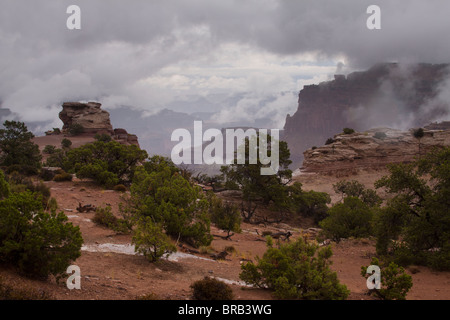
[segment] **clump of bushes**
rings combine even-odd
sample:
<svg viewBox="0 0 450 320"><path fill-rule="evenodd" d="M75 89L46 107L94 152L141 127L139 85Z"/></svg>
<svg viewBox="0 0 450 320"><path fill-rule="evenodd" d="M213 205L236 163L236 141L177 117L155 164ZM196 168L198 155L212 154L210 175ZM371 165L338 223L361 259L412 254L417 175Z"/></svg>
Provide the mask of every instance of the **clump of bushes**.
<svg viewBox="0 0 450 320"><path fill-rule="evenodd" d="M85 129L81 124L75 123L69 126L68 131L72 136L76 136L80 135L85 132Z"/></svg>
<svg viewBox="0 0 450 320"><path fill-rule="evenodd" d="M380 266L380 275L381 285L380 289L370 289L368 294L374 294L384 300L405 300L407 294L413 285L411 276L405 273L404 268L400 267L396 264L392 262L387 265L382 266L377 258L372 258L371 265ZM368 266L361 266L361 275L366 278L370 277L370 274L367 274Z"/></svg>
<svg viewBox="0 0 450 320"><path fill-rule="evenodd" d="M72 141L66 138L64 138L63 140L62 138L61 145L62 147L67 149L71 147L72 145Z"/></svg>
<svg viewBox="0 0 450 320"><path fill-rule="evenodd" d="M97 141L108 142L110 142L112 139L111 135L105 133L99 134L97 133L94 137Z"/></svg>
<svg viewBox="0 0 450 320"><path fill-rule="evenodd" d="M6 173L10 174L16 172L21 174L22 175L30 177L30 176L34 176L38 174L38 169L36 166L32 166L24 164L13 164L15 165L11 165L6 168Z"/></svg>
<svg viewBox="0 0 450 320"><path fill-rule="evenodd" d="M176 247L172 243L169 237L164 232L161 225L154 223L150 217L142 217L138 222L133 234L132 243L135 244L135 251L143 255L151 262L156 262L162 257L176 251Z"/></svg>
<svg viewBox="0 0 450 320"><path fill-rule="evenodd" d="M328 208L327 204L331 203L331 198L327 193L311 191L306 191L302 190L302 184L299 182L295 182L294 184L288 187L289 195L290 193L289 201L293 211L301 214L306 217L311 217L314 221L317 224L327 216Z"/></svg>
<svg viewBox="0 0 450 320"><path fill-rule="evenodd" d="M343 131L343 133L347 135L355 133L355 130L351 128L344 128Z"/></svg>
<svg viewBox="0 0 450 320"><path fill-rule="evenodd" d="M62 172L60 173L55 175L53 179L53 181L57 182L72 181L73 177L72 174L70 174L66 172Z"/></svg>
<svg viewBox="0 0 450 320"><path fill-rule="evenodd" d="M335 143L333 142L337 142L332 138L328 138L325 143L325 145L329 145Z"/></svg>
<svg viewBox="0 0 450 320"><path fill-rule="evenodd" d="M331 271L330 267L332 252L330 246L319 249L317 245L307 243L301 238L292 243L283 244L278 248L273 247L272 239L268 236L267 245L268 249L262 258L257 258L257 264L250 262L242 266L242 271L239 277L246 282L260 288L267 288L273 291L274 295L280 299L305 299L342 300L348 297L349 291L346 286L339 283L336 272Z"/></svg>
<svg viewBox="0 0 450 320"><path fill-rule="evenodd" d="M322 235L327 238L338 242L343 238L351 238L349 237L362 238L367 237L373 234L372 226L372 222L374 214L371 208L361 200L355 197L348 197L344 199L343 203L339 203L333 206L328 212L328 217L321 221L319 224L323 230Z"/></svg>
<svg viewBox="0 0 450 320"><path fill-rule="evenodd" d="M227 232L226 239L230 239L233 234L230 232L240 232L241 230L240 226L241 222L241 213L238 207L231 203L222 201L222 199L218 198L213 194L209 194L209 209L211 217L211 222L215 224L219 228Z"/></svg>
<svg viewBox="0 0 450 320"><path fill-rule="evenodd" d="M44 211L42 197L29 191L17 193L13 191L7 197L0 201L0 262L16 266L19 271L28 276L40 278L45 278L51 274L60 277L66 270L69 265L81 255L81 246L83 241L79 227L73 226L63 212L58 213L54 212L48 213Z"/></svg>
<svg viewBox="0 0 450 320"><path fill-rule="evenodd" d="M114 186L113 190L118 192L122 192L122 193L127 191L127 189L125 185L121 184Z"/></svg>
<svg viewBox="0 0 450 320"><path fill-rule="evenodd" d="M209 277L205 277L204 279L196 281L190 286L192 290L192 295L194 300L232 300L234 297L231 287L225 283L219 280Z"/></svg>
<svg viewBox="0 0 450 320"><path fill-rule="evenodd" d="M40 178L45 181L52 181L56 174L54 171L46 169L47 168L43 168L40 170L39 177Z"/></svg>
<svg viewBox="0 0 450 320"><path fill-rule="evenodd" d="M52 154L56 151L56 147L52 145L46 145L43 150L43 153L48 154Z"/></svg>
<svg viewBox="0 0 450 320"><path fill-rule="evenodd" d="M110 207L100 208L102 207L97 207L94 216L92 220L96 224L104 226L118 233L129 233L131 229L131 224L126 219L118 218L113 214Z"/></svg>

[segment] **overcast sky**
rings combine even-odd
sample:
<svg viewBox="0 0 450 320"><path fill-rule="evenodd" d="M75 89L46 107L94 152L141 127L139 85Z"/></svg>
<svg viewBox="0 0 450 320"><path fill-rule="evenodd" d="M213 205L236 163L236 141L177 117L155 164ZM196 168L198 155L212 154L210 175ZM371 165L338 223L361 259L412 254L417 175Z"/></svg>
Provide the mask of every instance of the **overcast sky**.
<svg viewBox="0 0 450 320"><path fill-rule="evenodd" d="M63 101L100 101L108 111L120 106L130 106L150 114L166 107L186 112L201 111L216 112L214 119L221 122L266 117L273 119L274 126L282 127L287 113L294 113L297 108L297 96L304 84L317 83L329 79L338 70L345 73L368 68L378 62L413 62L450 63L449 18L450 0L391 0L387 1L343 0L302 1L298 0L105 0L68 1L42 0L0 0L0 99L3 108L9 108L24 121L52 121L56 125L60 124L57 116ZM75 4L81 8L81 30L67 30L67 6ZM370 15L365 12L371 3L381 7L381 30L369 30L365 24ZM215 101L214 108L202 105L202 110L195 110L195 101Z"/></svg>

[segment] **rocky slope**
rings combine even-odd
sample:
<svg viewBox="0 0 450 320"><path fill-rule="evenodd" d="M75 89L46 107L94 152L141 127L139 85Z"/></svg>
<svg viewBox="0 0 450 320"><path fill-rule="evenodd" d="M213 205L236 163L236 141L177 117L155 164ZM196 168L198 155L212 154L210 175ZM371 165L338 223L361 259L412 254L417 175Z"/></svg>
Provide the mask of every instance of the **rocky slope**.
<svg viewBox="0 0 450 320"><path fill-rule="evenodd" d="M313 148L309 149L304 152L304 161L300 172L331 173L335 174L339 172L352 172L358 169L379 169L383 168L390 163L405 163L413 161L419 156L426 153L435 147L450 146L450 123L434 124L424 128L424 136L420 139L415 138L412 129L408 131L403 131L385 128L379 128L370 130L363 132L356 132L352 134L341 134L334 136L334 142L318 148Z"/></svg>
<svg viewBox="0 0 450 320"><path fill-rule="evenodd" d="M428 106L427 112L422 112L425 105L428 105L439 92L441 82L446 78L448 65L442 64L438 65L424 64L405 66L394 64L379 64L364 72L355 72L348 75L336 75L334 80L304 87L299 94L298 109L293 116L288 115L286 121L283 134L283 138L289 145L294 166L300 167L303 157L303 152L310 147L322 145L325 141L346 127L350 127L359 130L383 126L399 128L395 125L408 121L405 127L419 127L436 120L443 115L443 111L447 106L438 105Z"/></svg>

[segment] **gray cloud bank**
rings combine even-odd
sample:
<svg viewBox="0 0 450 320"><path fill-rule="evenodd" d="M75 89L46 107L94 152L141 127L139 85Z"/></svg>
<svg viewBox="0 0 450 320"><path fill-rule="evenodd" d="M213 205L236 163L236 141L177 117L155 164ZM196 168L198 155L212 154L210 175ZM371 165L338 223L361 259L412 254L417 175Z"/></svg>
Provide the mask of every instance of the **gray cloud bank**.
<svg viewBox="0 0 450 320"><path fill-rule="evenodd" d="M126 105L153 112L184 100L191 102L201 98L219 97L225 101L233 101L233 97L242 97L218 112L214 119L218 121L235 121L242 117L256 116L259 109L262 117L275 118L279 126L286 114L296 110L296 97L280 91L295 92L305 79L314 79L315 74L324 77L336 70L336 63L345 60L345 67L350 69L367 68L378 62L413 62L450 63L450 44L448 40L450 2L435 0L426 1L412 0L355 1L231 0L220 1L208 0L113 0L57 1L2 0L0 14L0 97L3 107L9 108L24 121L52 121L56 125L61 102L71 100L99 100L107 107L114 108ZM66 8L73 3L79 5L82 11L82 31L69 31L66 27ZM381 30L366 29L367 7L374 3L381 7ZM444 90L441 98L447 98ZM342 70L342 62L337 68Z"/></svg>

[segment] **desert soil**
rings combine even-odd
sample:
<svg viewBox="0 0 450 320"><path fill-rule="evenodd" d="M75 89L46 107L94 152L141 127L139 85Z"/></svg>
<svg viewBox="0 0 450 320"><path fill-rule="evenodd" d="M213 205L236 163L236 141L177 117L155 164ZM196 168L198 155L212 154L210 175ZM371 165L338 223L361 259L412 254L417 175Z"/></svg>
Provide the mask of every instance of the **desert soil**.
<svg viewBox="0 0 450 320"><path fill-rule="evenodd" d="M64 279L58 282L54 278L44 281L27 279L19 276L13 269L0 267L0 276L4 282L19 287L29 287L48 292L57 300L114 300L135 299L144 295L153 294L157 299L186 300L191 299L190 284L207 276L216 277L230 283L236 299L251 300L269 300L274 299L270 292L260 289L250 288L242 284L239 278L241 264L264 254L266 247L262 237L256 233L266 231L289 230L294 234L291 240L303 235L311 225L309 221L296 221L291 225L286 224L258 225L243 224L241 233L235 235L228 241L215 236L207 254L190 254L187 247L178 247L178 251L186 255L175 255L168 259L163 259L156 263L150 263L142 256L132 254L131 235L119 235L108 229L98 226L91 221L95 213L79 213L76 209L80 203L84 205L89 204L99 207L111 206L113 213L119 216L119 204L127 194L102 189L89 182L75 179L71 182L45 182L59 206L73 224L80 227L84 241L81 257L74 262L81 269L81 290L69 290ZM332 269L336 271L339 279L351 292L349 299L356 300L374 299L366 295L367 290L365 280L360 274L361 266L367 266L375 252L373 239L359 239L331 243L333 252L332 261ZM424 267L411 266L406 270L413 277L413 287L406 298L413 300L450 300L450 272L436 272ZM358 179L367 186L373 187L373 182L384 174L379 172L366 172L356 176L341 177L306 175L298 175L295 179L302 182L304 189L329 192L335 202L340 198L332 192L332 184L342 179ZM234 247L235 252L227 256L225 260L213 260L209 254L219 252L230 246ZM217 235L225 234L213 226L211 232ZM95 251L103 246L104 252Z"/></svg>

